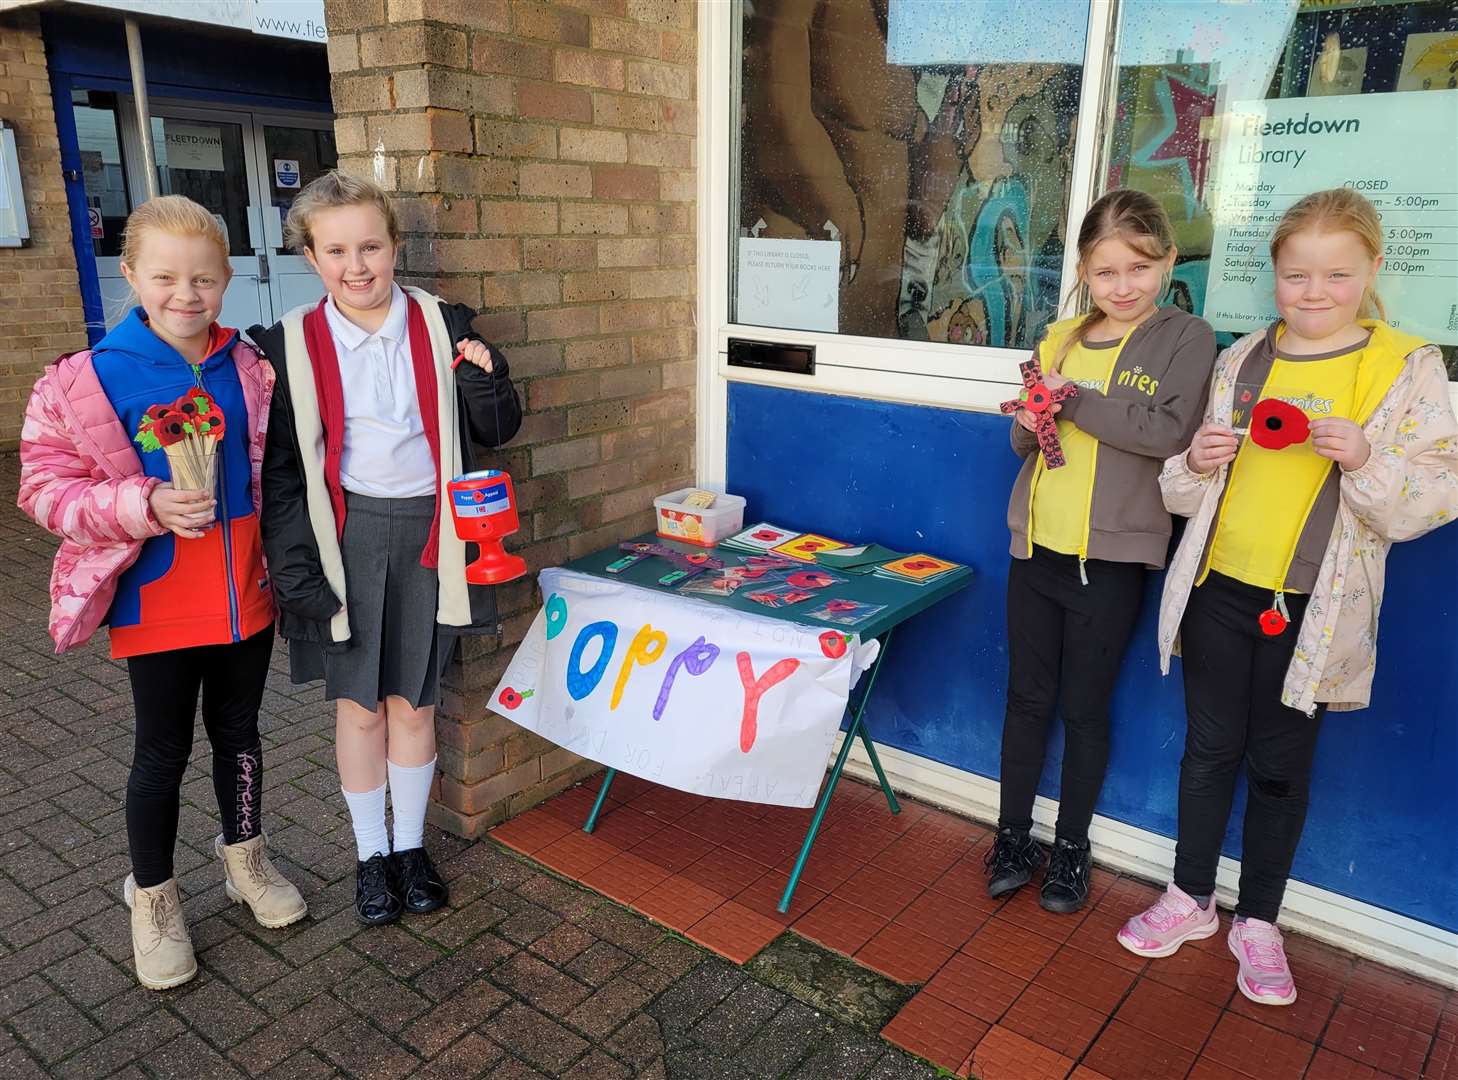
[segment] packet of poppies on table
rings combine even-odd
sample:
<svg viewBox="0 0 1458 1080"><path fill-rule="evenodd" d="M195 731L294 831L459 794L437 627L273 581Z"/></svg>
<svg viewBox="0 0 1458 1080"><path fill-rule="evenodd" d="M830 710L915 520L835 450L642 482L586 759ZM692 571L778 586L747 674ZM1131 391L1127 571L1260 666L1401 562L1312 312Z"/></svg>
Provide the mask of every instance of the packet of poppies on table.
<svg viewBox="0 0 1458 1080"><path fill-rule="evenodd" d="M764 590L747 594L748 599L770 608L777 608L791 606L813 598L815 593L803 590L790 588L784 589Z"/></svg>
<svg viewBox="0 0 1458 1080"><path fill-rule="evenodd" d="M725 597L733 595L744 582L733 575L727 570L708 572L698 575L682 584L678 590L682 595L701 595L715 597Z"/></svg>
<svg viewBox="0 0 1458 1080"><path fill-rule="evenodd" d="M838 598L828 600L818 608L808 613L808 617L838 625L855 626L885 609L885 605L876 605Z"/></svg>

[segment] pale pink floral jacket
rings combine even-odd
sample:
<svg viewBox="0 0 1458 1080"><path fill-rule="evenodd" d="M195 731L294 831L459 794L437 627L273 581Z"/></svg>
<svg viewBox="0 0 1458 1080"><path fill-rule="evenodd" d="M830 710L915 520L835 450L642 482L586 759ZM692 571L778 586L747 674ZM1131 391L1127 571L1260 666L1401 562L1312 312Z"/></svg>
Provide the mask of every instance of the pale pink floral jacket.
<svg viewBox="0 0 1458 1080"><path fill-rule="evenodd" d="M1363 393L1380 397L1363 427L1372 452L1364 466L1341 475L1338 513L1299 632L1281 696L1283 704L1309 714L1323 701L1332 710L1354 710L1368 706L1376 660L1376 642L1388 551L1392 543L1415 538L1458 517L1458 423L1450 401L1447 375L1439 349L1381 323L1364 323L1374 331L1358 375L1358 416L1364 415ZM1189 470L1184 452L1167 459L1159 480L1167 509L1190 519L1164 582L1158 631L1161 671L1168 675L1171 656L1177 653L1180 623L1203 560L1204 548L1228 478L1229 464L1202 476ZM1266 334L1252 333L1224 351L1216 363L1205 420L1230 426L1237 375L1247 354Z"/></svg>
<svg viewBox="0 0 1458 1080"><path fill-rule="evenodd" d="M112 604L118 576L137 559L145 539L165 532L151 512L148 499L160 480L145 475L130 435L123 428L93 369L89 349L57 359L44 370L29 399L21 435L21 474L18 505L28 516L62 540L52 567L49 630L59 653L84 643L97 629ZM261 506L260 479L264 439L275 375L267 360L241 339L232 350L247 406L251 439L252 492L255 510Z"/></svg>

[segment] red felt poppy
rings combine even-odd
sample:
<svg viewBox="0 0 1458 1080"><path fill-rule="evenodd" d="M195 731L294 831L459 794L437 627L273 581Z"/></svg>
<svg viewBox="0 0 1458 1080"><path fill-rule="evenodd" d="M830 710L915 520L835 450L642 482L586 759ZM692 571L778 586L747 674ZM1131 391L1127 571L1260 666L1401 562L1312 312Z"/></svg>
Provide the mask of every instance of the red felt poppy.
<svg viewBox="0 0 1458 1080"><path fill-rule="evenodd" d="M154 422L153 431L160 445L164 447L176 444L183 439L186 433L183 426L189 422L189 418L180 413L170 409Z"/></svg>
<svg viewBox="0 0 1458 1080"><path fill-rule="evenodd" d="M147 418L155 422L161 418L165 413L171 410L172 405L159 403L152 406L147 409L145 414Z"/></svg>
<svg viewBox="0 0 1458 1080"><path fill-rule="evenodd" d="M1264 634L1272 637L1281 635L1288 625L1288 620L1277 610L1273 608L1262 612L1259 618L1259 624Z"/></svg>
<svg viewBox="0 0 1458 1080"><path fill-rule="evenodd" d="M692 553L685 556L686 561L694 565L700 565L707 562L709 555L702 553Z"/></svg>
<svg viewBox="0 0 1458 1080"><path fill-rule="evenodd" d="M1256 445L1266 449L1279 450L1304 442L1310 435L1309 422L1303 411L1286 402L1273 398L1265 398L1258 402L1252 410L1250 430L1250 437Z"/></svg>

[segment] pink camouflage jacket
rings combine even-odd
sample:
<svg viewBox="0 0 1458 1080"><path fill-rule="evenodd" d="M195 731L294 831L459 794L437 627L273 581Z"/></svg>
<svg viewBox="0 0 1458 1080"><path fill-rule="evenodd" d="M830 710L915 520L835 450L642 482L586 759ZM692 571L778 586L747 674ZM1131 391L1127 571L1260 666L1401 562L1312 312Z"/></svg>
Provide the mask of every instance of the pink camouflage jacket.
<svg viewBox="0 0 1458 1080"><path fill-rule="evenodd" d="M114 597L118 577L138 558L144 541L165 531L150 511L149 498L159 480L145 476L133 443L118 418L92 366L90 349L58 358L43 372L29 399L21 435L21 472L18 505L28 516L62 540L52 567L49 630L58 654L85 642L102 623ZM264 443L275 376L270 363L241 339L231 351L246 401L251 438L249 452L255 513L261 506L260 480Z"/></svg>

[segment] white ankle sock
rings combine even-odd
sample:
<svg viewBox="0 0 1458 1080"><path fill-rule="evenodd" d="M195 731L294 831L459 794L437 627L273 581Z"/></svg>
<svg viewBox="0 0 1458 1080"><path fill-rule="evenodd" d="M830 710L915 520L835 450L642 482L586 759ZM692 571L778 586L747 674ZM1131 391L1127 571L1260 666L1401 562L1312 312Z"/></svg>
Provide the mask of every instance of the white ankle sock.
<svg viewBox="0 0 1458 1080"><path fill-rule="evenodd" d="M341 790L349 808L359 861L365 861L376 854L390 854L390 845L385 823L386 784L375 789L359 793Z"/></svg>
<svg viewBox="0 0 1458 1080"><path fill-rule="evenodd" d="M389 784L393 814L393 838L395 851L409 850L423 846L423 828L436 762L435 758L419 767L409 767L387 762Z"/></svg>

